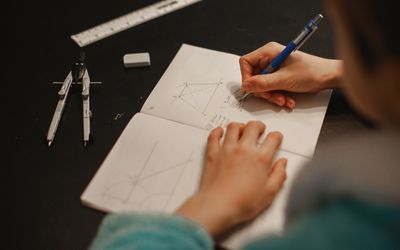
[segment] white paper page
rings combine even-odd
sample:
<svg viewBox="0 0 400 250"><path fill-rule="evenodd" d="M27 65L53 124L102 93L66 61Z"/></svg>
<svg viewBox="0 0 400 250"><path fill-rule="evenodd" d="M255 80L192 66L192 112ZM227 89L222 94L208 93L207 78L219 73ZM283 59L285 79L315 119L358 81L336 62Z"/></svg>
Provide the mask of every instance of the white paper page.
<svg viewBox="0 0 400 250"><path fill-rule="evenodd" d="M144 211L173 212L191 195L196 191L201 174L203 162L203 158L208 132L200 129L144 114L138 113L131 120L81 197L82 203L94 208L107 212L138 211ZM223 244L229 247L236 248L255 236L266 233L279 233L283 230L284 212L288 190L294 177L308 159L288 152L280 151L277 157L288 157L287 173L288 177L285 183L285 187L280 192L271 208L254 221L227 239Z"/></svg>
<svg viewBox="0 0 400 250"><path fill-rule="evenodd" d="M207 131L143 114L137 113L131 120L121 135L81 197L83 203L100 210L107 212L138 211L164 211L169 212L173 211L190 195L194 192L199 178L203 159L203 147L207 139ZM182 183L186 183L181 191L182 188Z"/></svg>
<svg viewBox="0 0 400 250"><path fill-rule="evenodd" d="M325 91L315 95L308 94L294 95L297 103L296 109L292 111L270 104L267 101L250 96L243 101L237 101L240 96L241 77L239 63L239 56L222 52L205 49L184 44L179 51L143 106L141 112L149 114L205 129L210 129L217 126L224 126L233 121L246 123L250 120L260 120L267 124L269 129L281 131L285 137L282 148L288 151L311 157L312 158L329 100L331 91Z"/></svg>

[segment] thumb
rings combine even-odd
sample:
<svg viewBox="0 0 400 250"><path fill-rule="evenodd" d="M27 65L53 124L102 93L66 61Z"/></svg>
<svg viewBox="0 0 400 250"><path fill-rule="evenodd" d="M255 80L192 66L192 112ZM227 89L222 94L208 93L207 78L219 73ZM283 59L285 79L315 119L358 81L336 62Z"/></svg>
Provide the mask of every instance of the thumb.
<svg viewBox="0 0 400 250"><path fill-rule="evenodd" d="M279 72L275 72L271 74L259 75L255 75L246 79L243 83L242 86L242 90L248 92L266 92L276 90L286 90L284 85L284 81L282 76Z"/></svg>

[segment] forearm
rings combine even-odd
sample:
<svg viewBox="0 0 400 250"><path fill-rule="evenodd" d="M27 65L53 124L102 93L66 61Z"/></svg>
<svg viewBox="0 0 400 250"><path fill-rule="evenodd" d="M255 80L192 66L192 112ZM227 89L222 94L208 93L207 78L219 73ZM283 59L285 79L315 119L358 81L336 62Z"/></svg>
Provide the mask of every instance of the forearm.
<svg viewBox="0 0 400 250"><path fill-rule="evenodd" d="M343 61L341 60L329 59L325 59L324 66L326 69L319 77L318 81L320 86L321 86L321 90L339 88L341 85L342 76L343 72L342 73Z"/></svg>
<svg viewBox="0 0 400 250"><path fill-rule="evenodd" d="M176 211L176 213L197 223L203 227L213 238L215 238L224 232L230 227L235 224L236 224L235 217L231 212L234 210L223 204L219 204L220 199L217 199L209 197L205 197L201 195L197 195L190 198Z"/></svg>
<svg viewBox="0 0 400 250"><path fill-rule="evenodd" d="M91 250L106 249L134 249L138 250L145 249L196 249L200 250L213 248L213 242L211 238L201 226L189 220L177 215L145 214L137 214L133 213L131 214L110 215L105 218L90 248Z"/></svg>

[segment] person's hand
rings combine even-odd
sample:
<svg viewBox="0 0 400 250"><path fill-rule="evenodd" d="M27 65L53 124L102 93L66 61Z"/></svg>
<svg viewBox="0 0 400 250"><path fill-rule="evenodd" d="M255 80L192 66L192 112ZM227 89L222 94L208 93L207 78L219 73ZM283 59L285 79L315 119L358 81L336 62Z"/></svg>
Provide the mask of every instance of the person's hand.
<svg viewBox="0 0 400 250"><path fill-rule="evenodd" d="M253 121L246 124L232 123L228 126L224 140L220 143L224 133L223 128L215 128L209 135L203 172L198 191L178 209L177 213L201 224L212 236L216 236L233 226L253 218L269 206L281 188L286 178L285 168L288 160L284 159L273 160L282 140L282 134L278 132L269 133L260 144L259 139L265 129L265 124Z"/></svg>
<svg viewBox="0 0 400 250"><path fill-rule="evenodd" d="M275 42L270 42L264 46L248 54L241 57L239 61L242 75L242 91L246 92L250 92L254 95L265 99L280 106L285 106L291 109L295 108L296 103L294 99L285 94L285 91L299 93L315 93L325 89L338 87L340 81L342 64L340 60L335 60L327 59L315 56L299 51L293 52L284 62L278 70L270 74L259 75L260 71L268 66L280 53L285 47Z"/></svg>

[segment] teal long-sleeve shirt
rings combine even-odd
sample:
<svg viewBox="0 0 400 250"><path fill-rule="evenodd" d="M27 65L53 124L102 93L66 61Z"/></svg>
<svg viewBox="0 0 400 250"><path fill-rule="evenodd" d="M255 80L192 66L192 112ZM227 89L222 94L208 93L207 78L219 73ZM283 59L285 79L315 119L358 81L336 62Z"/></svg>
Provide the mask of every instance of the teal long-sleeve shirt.
<svg viewBox="0 0 400 250"><path fill-rule="evenodd" d="M265 237L245 245L243 249L251 250L270 249L305 249L309 250L316 249L361 249L365 250L372 249L400 249L400 209L395 207L387 207L363 202L352 199L339 199L300 218L289 226L283 237ZM90 248L94 250L103 249L115 250L124 249L186 249L201 250L214 248L214 241L201 226L183 217L175 215L133 213L131 214L115 214L107 216L104 220Z"/></svg>

